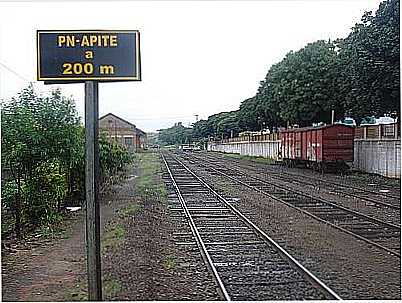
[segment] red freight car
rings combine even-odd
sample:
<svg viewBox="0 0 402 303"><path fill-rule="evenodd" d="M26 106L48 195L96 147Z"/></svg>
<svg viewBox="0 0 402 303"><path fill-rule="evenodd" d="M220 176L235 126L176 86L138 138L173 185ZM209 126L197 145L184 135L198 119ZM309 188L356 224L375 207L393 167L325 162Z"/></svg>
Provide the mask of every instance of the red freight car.
<svg viewBox="0 0 402 303"><path fill-rule="evenodd" d="M353 161L354 133L354 127L338 124L323 126L288 129L281 132L281 150L284 163L291 166L300 165L311 167L318 170L326 170L332 168L347 168L349 164Z"/></svg>

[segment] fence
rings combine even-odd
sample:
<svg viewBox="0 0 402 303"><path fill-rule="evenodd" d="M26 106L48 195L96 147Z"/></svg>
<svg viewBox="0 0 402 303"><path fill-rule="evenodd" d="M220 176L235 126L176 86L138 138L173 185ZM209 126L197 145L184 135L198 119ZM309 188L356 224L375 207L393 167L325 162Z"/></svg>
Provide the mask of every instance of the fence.
<svg viewBox="0 0 402 303"><path fill-rule="evenodd" d="M279 137L279 133L273 133L269 134L251 135L245 135L237 137L230 138L217 141L215 141L215 143L219 142L220 143L225 143L244 142L254 142L269 141L273 141L280 140Z"/></svg>
<svg viewBox="0 0 402 303"><path fill-rule="evenodd" d="M280 140L274 141L243 141L219 142L208 142L207 150L211 151L215 151L227 153L234 153L242 155L255 156L264 157L273 159L277 160L279 158L280 144Z"/></svg>
<svg viewBox="0 0 402 303"><path fill-rule="evenodd" d="M380 125L376 125L360 126L355 128L355 139L395 139L400 138L400 129L398 123L393 123L395 124Z"/></svg>
<svg viewBox="0 0 402 303"><path fill-rule="evenodd" d="M401 151L400 130L399 126L396 122L395 124L361 126L355 128L354 153L354 158L353 167L361 171L379 174L387 177L400 178L401 174ZM260 156L275 159L279 159L280 145L280 133L272 133L274 134L251 135L247 135L213 142L213 141L208 142L207 150L229 153L235 153L243 155Z"/></svg>
<svg viewBox="0 0 402 303"><path fill-rule="evenodd" d="M383 176L394 178L401 178L401 143L400 139L355 139L354 146L354 168L365 172L379 174Z"/></svg>

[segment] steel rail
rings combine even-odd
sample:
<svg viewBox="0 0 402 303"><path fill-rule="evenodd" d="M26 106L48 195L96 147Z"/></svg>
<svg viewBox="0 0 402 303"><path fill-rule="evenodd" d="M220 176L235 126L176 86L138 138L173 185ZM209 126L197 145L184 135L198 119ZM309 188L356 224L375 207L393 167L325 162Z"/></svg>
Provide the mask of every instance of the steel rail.
<svg viewBox="0 0 402 303"><path fill-rule="evenodd" d="M352 232L340 226L325 220L313 214L279 198L265 191L255 187L246 183L214 168L204 165L203 166L208 168L232 180L267 196L270 198L282 203L299 211L319 221L323 222L332 226L333 227L351 235L367 243L371 244L388 252L400 258L401 258L400 253L386 247L373 241ZM375 219L346 208L341 207L338 205L334 204L335 208L336 207L343 208L345 211L357 213L360 216L368 217L367 219L374 221L378 221L393 228L397 228L400 229L400 226L395 225ZM319 202L329 204L333 204L333 203L323 200ZM266 183L258 179L250 176L250 178L253 178L263 183ZM299 194L303 195L309 198L313 198L305 194ZM293 191L287 188L286 187L285 191L286 190ZM268 184L274 186L278 185ZM318 199L317 197L312 199Z"/></svg>
<svg viewBox="0 0 402 303"><path fill-rule="evenodd" d="M379 224L386 225L389 227L396 229L401 230L401 226L391 223L383 221L356 211L337 204L336 203L331 201L325 200L319 197L313 197L307 194L302 192L298 192L297 190L291 189L282 185L274 184L268 184L270 185L286 191L290 192L294 194L308 198L313 199L322 203L333 206L333 207L341 209L347 212L352 213L358 216L363 217L368 220L375 223ZM253 176L248 175L247 178L248 177L262 183L262 184L266 185L267 183L266 181ZM222 168L225 169L227 168Z"/></svg>
<svg viewBox="0 0 402 303"><path fill-rule="evenodd" d="M344 195L353 197L373 203L386 206L390 208L396 209L400 209L402 207L391 204L380 201L353 193L349 193L338 190L331 189L331 191ZM325 180L325 183L340 187L353 189L353 190L374 195L379 195L387 198L396 199L400 198L393 195L388 195L384 193L378 193L370 190L342 184L331 181ZM306 176L294 173L286 172L280 172L279 174L291 176L295 176L312 180L322 183L323 181L317 178L310 176ZM315 185L314 183L302 180L297 180L291 179L294 181L304 184L311 185ZM256 171L260 169L256 168L246 164L247 168ZM281 179L281 176L271 176L272 178ZM243 164L235 159L238 165L243 165ZM220 161L222 159L218 159L214 157L212 157L216 160ZM273 169L269 171L274 172Z"/></svg>
<svg viewBox="0 0 402 303"><path fill-rule="evenodd" d="M161 153L162 158L166 167L175 189L181 205L189 222L190 227L193 233L196 238L198 246L200 247L205 258L211 270L223 296L226 301L232 301L217 271L202 239L198 231L191 215L188 209L184 199L178 186L166 160L165 156Z"/></svg>
<svg viewBox="0 0 402 303"><path fill-rule="evenodd" d="M325 183L334 185L342 187L354 189L354 190L359 191L366 192L375 195L380 195L387 198L395 199L399 199L401 197L393 195L379 192L375 192L368 189L363 189L355 186L342 184L337 182L331 181L326 180ZM295 176L310 179L315 181L322 182L321 180L315 177L311 176L307 176L296 173L290 172L283 172L283 171L279 173L282 174L291 176ZM250 167L250 165L241 163L239 160L234 158L235 159L232 159L240 165L242 165ZM213 155L209 159L221 160ZM300 182L305 182L303 183L314 185L314 183L310 183L306 181L301 181L300 179ZM366 199L365 197L357 196L356 194L356 197L358 197L362 199ZM354 196L353 194L345 193L343 194ZM271 172L274 172L274 170L270 169ZM268 165L266 164L262 164L266 166ZM371 200L370 198L366 198L369 200ZM378 202L381 204L381 202L377 201ZM254 168L256 167L252 167L250 168Z"/></svg>
<svg viewBox="0 0 402 303"><path fill-rule="evenodd" d="M175 157L173 158L202 184L207 188L221 201L228 207L238 216L250 227L265 241L274 246L284 259L288 260L299 273L314 285L318 286L329 299L336 300L342 300L340 296L338 295L323 282L320 280L312 273L308 270L277 243L263 231L250 220L245 216L236 208L232 205L221 195L213 189L213 188L197 175L183 163Z"/></svg>
<svg viewBox="0 0 402 303"><path fill-rule="evenodd" d="M322 203L333 206L333 207L338 208L364 218L372 222L379 224L386 225L391 228L401 230L401 226L392 223L386 222L364 214L337 204L337 203L331 201L325 200L319 197L313 197L307 194L302 192L298 192L297 190L291 189L282 185L267 183L267 181L256 177L251 175L247 175L247 177L262 183L262 184L276 187L285 191L287 191L295 194L301 196L308 198L313 199ZM226 174L214 168L209 167L209 168L220 172L223 174ZM222 169L227 170L231 170L233 169L222 167ZM241 172L235 171L233 172L241 175ZM193 157L199 160L201 158Z"/></svg>

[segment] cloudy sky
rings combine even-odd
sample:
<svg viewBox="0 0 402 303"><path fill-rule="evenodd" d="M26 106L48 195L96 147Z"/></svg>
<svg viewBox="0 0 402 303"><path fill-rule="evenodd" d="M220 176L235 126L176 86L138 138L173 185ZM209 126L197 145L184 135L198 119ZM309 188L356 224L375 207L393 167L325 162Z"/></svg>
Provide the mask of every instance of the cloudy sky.
<svg viewBox="0 0 402 303"><path fill-rule="evenodd" d="M111 112L133 123L145 131L152 131L170 126L180 121L187 126L195 121L195 114L201 119L222 111L236 110L242 101L253 96L271 65L280 61L290 49L296 51L310 42L345 37L366 10L377 10L380 0L296 1L136 1L68 2L60 1L48 2L0 2L0 99L7 100L13 96L30 81L36 81L36 60L35 33L37 29L71 30L76 29L138 29L141 34L141 52L142 82L100 83L99 99L100 115ZM60 86L65 95L72 95L76 101L79 114L84 115L84 84L69 84ZM38 92L45 92L56 86L34 82Z"/></svg>

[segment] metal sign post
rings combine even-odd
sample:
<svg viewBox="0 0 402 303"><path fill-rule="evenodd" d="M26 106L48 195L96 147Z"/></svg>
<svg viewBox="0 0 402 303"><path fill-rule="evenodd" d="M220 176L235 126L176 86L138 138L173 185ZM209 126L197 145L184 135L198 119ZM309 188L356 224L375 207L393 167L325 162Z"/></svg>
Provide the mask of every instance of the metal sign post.
<svg viewBox="0 0 402 303"><path fill-rule="evenodd" d="M47 30L37 30L37 79L48 84L64 84L85 82L85 144L86 158L85 162L86 208L87 217L86 222L87 265L88 283L88 301L102 301L100 231L99 183L100 179L99 146L98 138L99 132L98 81L106 82L119 81L141 81L140 46L139 32L135 30L85 30L81 31L67 30L63 31Z"/></svg>
<svg viewBox="0 0 402 303"><path fill-rule="evenodd" d="M98 81L85 81L85 135L86 167L85 171L86 197L86 216L87 214L86 227L87 255L88 289L88 301L102 301L101 271L100 240L100 218L99 195L99 181L100 165L99 161L98 122L99 113L98 98Z"/></svg>

